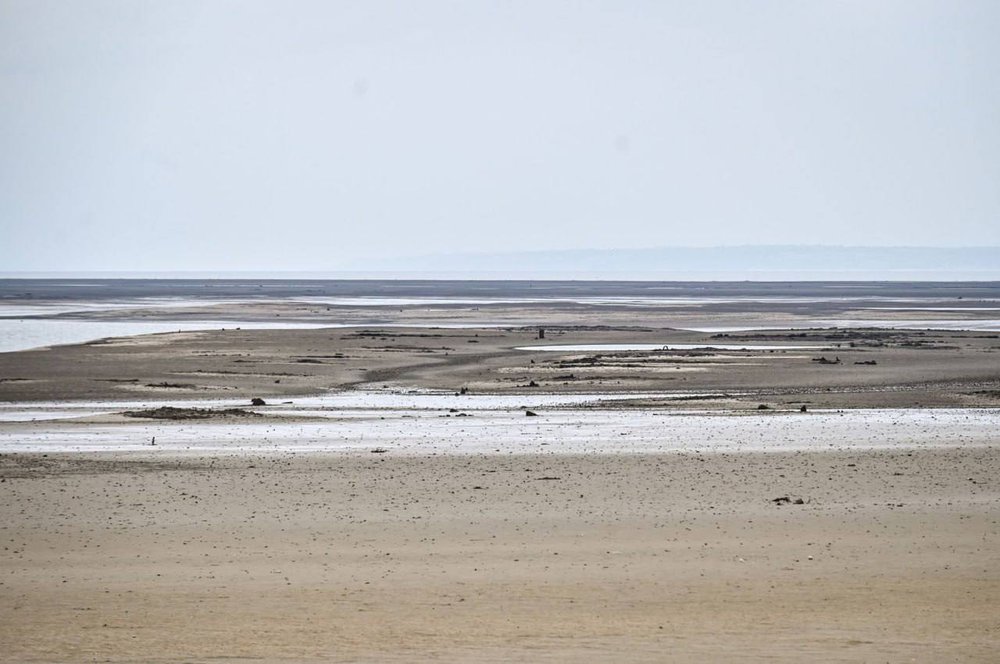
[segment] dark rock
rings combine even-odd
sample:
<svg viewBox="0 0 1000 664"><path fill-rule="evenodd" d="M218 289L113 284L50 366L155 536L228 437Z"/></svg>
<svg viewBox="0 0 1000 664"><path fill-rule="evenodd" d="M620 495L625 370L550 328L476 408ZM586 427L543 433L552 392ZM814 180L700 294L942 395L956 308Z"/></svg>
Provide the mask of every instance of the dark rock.
<svg viewBox="0 0 1000 664"><path fill-rule="evenodd" d="M251 405L254 406L265 406L266 404L265 400L261 398L257 397L255 397L251 399Z"/></svg>

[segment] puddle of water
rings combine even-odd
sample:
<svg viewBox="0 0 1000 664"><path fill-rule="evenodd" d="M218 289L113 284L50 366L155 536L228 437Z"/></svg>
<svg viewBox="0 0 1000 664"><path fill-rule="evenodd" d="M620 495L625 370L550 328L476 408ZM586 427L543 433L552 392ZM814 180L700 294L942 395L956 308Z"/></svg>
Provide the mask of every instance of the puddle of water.
<svg viewBox="0 0 1000 664"><path fill-rule="evenodd" d="M812 350L830 348L830 345L767 345L721 344L708 343L692 344L606 343L604 344L573 344L517 347L516 350L556 352L645 351L668 350L698 350L703 349L716 350L749 351L800 350Z"/></svg>
<svg viewBox="0 0 1000 664"><path fill-rule="evenodd" d="M1000 331L1000 319L980 319L940 320L929 319L925 320L873 319L855 320L851 319L817 320L816 324L822 327L860 328L913 329L930 329L954 331Z"/></svg>

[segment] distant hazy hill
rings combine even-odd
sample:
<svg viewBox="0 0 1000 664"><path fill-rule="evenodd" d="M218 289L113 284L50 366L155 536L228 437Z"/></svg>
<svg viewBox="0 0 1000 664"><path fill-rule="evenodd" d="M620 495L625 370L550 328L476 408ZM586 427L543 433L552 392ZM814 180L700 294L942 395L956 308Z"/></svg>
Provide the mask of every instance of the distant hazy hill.
<svg viewBox="0 0 1000 664"><path fill-rule="evenodd" d="M537 251L498 253L428 255L396 260L385 265L383 269L471 272L662 272L826 272L830 273L923 272L1000 273L1000 247L931 248L927 247L850 247L782 245L778 246L666 247L641 249Z"/></svg>

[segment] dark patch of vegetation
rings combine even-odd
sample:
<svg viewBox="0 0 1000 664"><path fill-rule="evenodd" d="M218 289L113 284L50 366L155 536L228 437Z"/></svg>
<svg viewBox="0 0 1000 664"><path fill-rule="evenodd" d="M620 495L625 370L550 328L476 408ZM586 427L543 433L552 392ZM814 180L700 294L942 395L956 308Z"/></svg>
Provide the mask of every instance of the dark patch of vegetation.
<svg viewBox="0 0 1000 664"><path fill-rule="evenodd" d="M177 420L206 419L224 417L259 417L260 414L239 408L222 409L180 408L168 406L163 406L156 408L132 411L126 411L122 414L127 417L152 419Z"/></svg>
<svg viewBox="0 0 1000 664"><path fill-rule="evenodd" d="M373 330L362 330L345 336L350 337L363 338L367 337L388 338L398 338L402 337L421 338L442 338L446 336L456 336L454 335L449 335L429 333L396 333Z"/></svg>

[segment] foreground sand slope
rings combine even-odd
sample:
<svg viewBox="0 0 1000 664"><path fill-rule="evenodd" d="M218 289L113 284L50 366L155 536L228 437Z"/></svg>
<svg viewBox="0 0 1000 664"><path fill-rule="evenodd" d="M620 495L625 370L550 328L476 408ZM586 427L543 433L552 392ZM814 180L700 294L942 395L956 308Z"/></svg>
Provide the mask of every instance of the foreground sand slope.
<svg viewBox="0 0 1000 664"><path fill-rule="evenodd" d="M377 455L236 457L177 460L131 456L5 456L0 459L0 659L7 661L211 661L220 658L279 661L505 661L515 657L532 661L993 661L1000 650L1000 449L971 448L928 451L558 456L433 456L398 458ZM805 501L801 505L773 503L782 496Z"/></svg>

